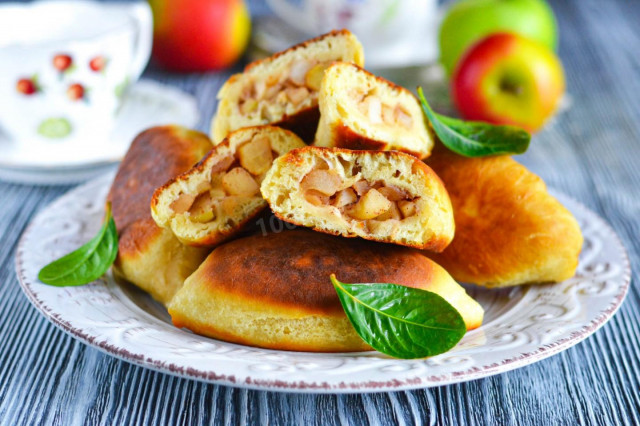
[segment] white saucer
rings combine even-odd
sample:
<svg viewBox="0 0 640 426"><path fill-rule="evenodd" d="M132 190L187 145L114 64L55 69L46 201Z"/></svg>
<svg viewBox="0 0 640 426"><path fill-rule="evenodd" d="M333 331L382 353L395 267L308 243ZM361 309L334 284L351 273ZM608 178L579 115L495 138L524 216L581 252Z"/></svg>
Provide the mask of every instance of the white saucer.
<svg viewBox="0 0 640 426"><path fill-rule="evenodd" d="M99 141L99 134L93 141L19 141L11 140L0 134L0 179L20 183L53 185L80 182L102 173L111 168L122 159L134 137L141 131L152 126L166 124L176 124L188 127L194 127L200 117L195 98L177 89L144 79L131 87L118 114L117 120L112 132L105 141Z"/></svg>

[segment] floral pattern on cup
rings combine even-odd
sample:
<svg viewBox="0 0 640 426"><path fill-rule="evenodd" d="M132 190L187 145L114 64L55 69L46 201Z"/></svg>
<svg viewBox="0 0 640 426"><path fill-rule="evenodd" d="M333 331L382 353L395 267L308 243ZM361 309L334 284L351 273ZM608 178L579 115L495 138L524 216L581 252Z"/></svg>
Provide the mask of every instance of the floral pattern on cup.
<svg viewBox="0 0 640 426"><path fill-rule="evenodd" d="M75 70L76 66L73 61L72 57L68 54L59 53L61 54L56 54L53 58L52 62L53 66L59 73L60 79L62 79L64 75L72 73Z"/></svg>
<svg viewBox="0 0 640 426"><path fill-rule="evenodd" d="M59 139L67 136L72 133L72 126L67 118L48 118L41 122L37 130L38 134L45 137ZM52 65L60 74L60 80L65 75L74 71L77 67L71 55L64 53L58 53L52 59ZM38 83L38 77L36 73L32 77L26 78L20 78L16 84L16 90L20 93L26 96L30 96L42 91L42 87ZM75 102L80 101L89 102L88 92L90 91L83 83L75 82L67 86L66 93L68 100ZM88 63L88 67L92 72L104 74L109 60L104 55L95 55ZM123 82L116 87L116 94L121 98L124 87L130 81L127 77Z"/></svg>
<svg viewBox="0 0 640 426"><path fill-rule="evenodd" d="M37 131L40 135L48 138L57 139L63 138L67 136L72 133L72 126L68 119L61 117L52 117L44 120L38 127Z"/></svg>
<svg viewBox="0 0 640 426"><path fill-rule="evenodd" d="M93 72L100 73L104 73L107 65L108 65L108 58L105 57L101 55L99 55L92 58L89 63L89 67Z"/></svg>
<svg viewBox="0 0 640 426"><path fill-rule="evenodd" d="M86 92L85 88L82 84L78 83L72 83L68 88L66 92L68 98L72 101L77 101L85 99L86 101Z"/></svg>
<svg viewBox="0 0 640 426"><path fill-rule="evenodd" d="M42 90L38 83L38 77L36 73L32 77L26 78L21 78L17 81L16 86L16 90L20 93L27 96L33 95Z"/></svg>
<svg viewBox="0 0 640 426"><path fill-rule="evenodd" d="M132 83L136 82L150 57L152 36L152 19L149 5L144 0L130 3L107 4L94 1L70 2L63 0L51 0L8 6L0 4L0 28L11 24L3 35L4 44L0 45L0 136L16 142L46 142L54 138L64 139L65 143L81 143L94 139L96 134L105 135L112 131L122 99L114 94L116 87L125 79ZM65 16L65 23L50 17ZM33 21L41 23L32 29L30 25Z"/></svg>

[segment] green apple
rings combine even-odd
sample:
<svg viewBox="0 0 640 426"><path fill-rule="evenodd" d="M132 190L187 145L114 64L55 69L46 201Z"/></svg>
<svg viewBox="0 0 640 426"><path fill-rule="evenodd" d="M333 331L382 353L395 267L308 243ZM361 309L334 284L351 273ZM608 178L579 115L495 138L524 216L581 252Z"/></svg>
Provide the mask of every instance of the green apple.
<svg viewBox="0 0 640 426"><path fill-rule="evenodd" d="M547 3L542 0L461 0L449 8L441 25L439 34L440 60L446 70L448 75L452 74L461 56L471 45L490 34L498 32L510 32L519 34L538 42L556 51L557 41L557 27L553 12Z"/></svg>

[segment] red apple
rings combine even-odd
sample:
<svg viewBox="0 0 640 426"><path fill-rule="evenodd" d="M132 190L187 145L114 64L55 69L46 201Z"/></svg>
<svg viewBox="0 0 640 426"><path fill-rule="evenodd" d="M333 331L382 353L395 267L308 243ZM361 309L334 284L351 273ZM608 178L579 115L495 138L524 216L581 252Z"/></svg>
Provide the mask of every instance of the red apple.
<svg viewBox="0 0 640 426"><path fill-rule="evenodd" d="M72 59L70 55L64 54L58 54L54 56L53 61L53 65L58 71L63 72L68 69L71 65L72 63Z"/></svg>
<svg viewBox="0 0 640 426"><path fill-rule="evenodd" d="M67 90L67 95L70 100L81 100L84 96L85 91L84 86L78 83L75 83L70 85Z"/></svg>
<svg viewBox="0 0 640 426"><path fill-rule="evenodd" d="M27 78L22 78L18 80L16 86L16 90L20 93L26 95L30 95L35 94L38 90L37 86L33 79Z"/></svg>
<svg viewBox="0 0 640 426"><path fill-rule="evenodd" d="M243 0L149 0L154 16L154 32L153 55L157 62L166 69L183 72L217 70L230 66L240 57L247 45L250 33L250 20L248 10Z"/></svg>
<svg viewBox="0 0 640 426"><path fill-rule="evenodd" d="M90 69L95 72L99 72L103 70L105 68L107 61L105 57L103 56L96 56L90 60L89 65Z"/></svg>
<svg viewBox="0 0 640 426"><path fill-rule="evenodd" d="M551 50L542 44L513 33L496 33L483 39L469 49L458 64L452 79L452 93L454 101L461 114L465 119L491 122L497 124L509 124L522 127L531 132L538 130L556 109L565 89L565 80L561 62Z"/></svg>

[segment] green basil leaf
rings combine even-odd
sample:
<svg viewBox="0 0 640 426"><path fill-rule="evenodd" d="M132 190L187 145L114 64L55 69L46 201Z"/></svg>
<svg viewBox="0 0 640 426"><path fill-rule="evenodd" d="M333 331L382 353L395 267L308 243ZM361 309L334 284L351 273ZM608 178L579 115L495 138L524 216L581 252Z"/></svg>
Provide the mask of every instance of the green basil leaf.
<svg viewBox="0 0 640 426"><path fill-rule="evenodd" d="M526 151L530 143L531 135L520 127L505 125L495 125L483 122L465 121L437 114L431 108L425 98L421 87L418 87L418 95L424 112L441 142L450 150L464 156L471 157L478 157L502 154L520 154Z"/></svg>
<svg viewBox="0 0 640 426"><path fill-rule="evenodd" d="M410 359L427 357L446 352L457 344L466 332L466 326L460 313L442 297L432 292L389 283L375 284L352 284L340 283L332 273L331 280L348 318L358 334L365 342L378 351L397 358Z"/></svg>
<svg viewBox="0 0 640 426"><path fill-rule="evenodd" d="M107 205L104 223L96 236L92 238L89 242L72 252L52 262L41 269L37 278L43 283L57 287L72 286L80 286L93 282L104 274L114 262L117 254L118 246L118 238L115 223L111 213L110 205Z"/></svg>

